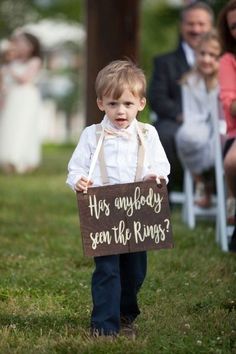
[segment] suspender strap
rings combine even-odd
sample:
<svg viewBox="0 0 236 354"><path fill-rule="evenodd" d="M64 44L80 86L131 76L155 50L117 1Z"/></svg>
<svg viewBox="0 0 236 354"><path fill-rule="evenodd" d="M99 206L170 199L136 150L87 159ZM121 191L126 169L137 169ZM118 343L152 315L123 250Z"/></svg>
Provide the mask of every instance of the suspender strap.
<svg viewBox="0 0 236 354"><path fill-rule="evenodd" d="M143 136L141 129L142 129L141 123L139 123L137 124L138 146L137 165L135 177L135 181L140 181L142 177L142 172L144 163L145 153L145 148Z"/></svg>
<svg viewBox="0 0 236 354"><path fill-rule="evenodd" d="M99 135L101 136L97 135L97 146L91 162L91 163L88 176L88 180L90 180L92 176L100 151L103 142L104 136L104 131L102 130L98 133L102 133ZM96 129L97 131L97 126Z"/></svg>
<svg viewBox="0 0 236 354"><path fill-rule="evenodd" d="M100 150L98 154L99 167L100 167L101 178L103 183L103 185L109 184L109 180L107 170L105 163L104 152L104 143L103 145L104 137L104 131L101 125L102 124L97 124L96 127L97 143L99 142L101 135L103 135L102 144L101 142ZM99 135L100 133L100 137Z"/></svg>

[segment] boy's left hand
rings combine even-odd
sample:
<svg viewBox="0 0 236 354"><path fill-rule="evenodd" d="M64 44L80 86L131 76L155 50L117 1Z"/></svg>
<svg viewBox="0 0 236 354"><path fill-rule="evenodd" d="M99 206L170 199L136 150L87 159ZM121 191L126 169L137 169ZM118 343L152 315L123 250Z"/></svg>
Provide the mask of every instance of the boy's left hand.
<svg viewBox="0 0 236 354"><path fill-rule="evenodd" d="M165 179L164 178L163 176L158 176L154 174L150 174L146 175L143 179L145 181L151 180L155 180L157 184L161 184L161 179Z"/></svg>

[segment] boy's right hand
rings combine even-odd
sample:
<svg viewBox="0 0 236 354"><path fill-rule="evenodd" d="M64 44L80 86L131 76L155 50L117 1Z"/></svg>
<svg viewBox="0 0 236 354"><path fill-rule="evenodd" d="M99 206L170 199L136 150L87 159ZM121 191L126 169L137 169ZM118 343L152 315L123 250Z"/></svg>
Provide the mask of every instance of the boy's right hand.
<svg viewBox="0 0 236 354"><path fill-rule="evenodd" d="M158 176L155 174L150 174L146 175L143 179L145 181L151 180L155 180L157 184L157 185L161 184L161 179L165 179L164 178L163 176Z"/></svg>
<svg viewBox="0 0 236 354"><path fill-rule="evenodd" d="M75 190L79 192L87 192L87 188L93 184L93 181L89 180L85 177L81 177L77 182L75 186Z"/></svg>

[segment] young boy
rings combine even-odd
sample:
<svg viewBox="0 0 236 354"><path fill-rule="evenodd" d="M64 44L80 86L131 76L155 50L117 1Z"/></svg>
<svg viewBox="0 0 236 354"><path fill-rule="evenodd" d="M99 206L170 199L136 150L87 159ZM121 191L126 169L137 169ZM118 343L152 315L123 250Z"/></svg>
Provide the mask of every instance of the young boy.
<svg viewBox="0 0 236 354"><path fill-rule="evenodd" d="M170 166L155 128L148 124L138 123L136 118L138 113L144 109L146 102L145 94L146 90L146 79L141 69L129 61L116 60L112 62L101 70L98 74L95 85L97 97L97 103L100 110L106 112L101 124L87 127L82 133L78 144L69 163L69 171L67 182L75 191L86 191L87 187L104 185L104 169L109 184L116 184L133 182L139 180L155 179L159 183L160 175L167 180L167 176L170 172ZM144 280L146 273L146 252L133 253L98 257L94 257L95 265L95 270L92 277L92 289L93 309L91 319L91 326L92 334L99 335L117 335L121 327L131 328L133 322L140 312L137 302L137 294ZM100 137L102 132L104 136L102 143L103 158L98 160L95 165L92 178L88 179L92 160ZM139 146L144 145L144 157L140 163ZM139 169L139 176L136 175Z"/></svg>

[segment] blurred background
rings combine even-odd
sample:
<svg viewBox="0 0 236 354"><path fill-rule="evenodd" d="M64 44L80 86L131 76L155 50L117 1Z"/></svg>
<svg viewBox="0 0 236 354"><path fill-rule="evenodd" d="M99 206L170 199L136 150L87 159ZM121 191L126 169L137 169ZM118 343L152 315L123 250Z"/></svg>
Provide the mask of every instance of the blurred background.
<svg viewBox="0 0 236 354"><path fill-rule="evenodd" d="M87 65L86 50L87 28L86 24L91 5L94 1L86 0L1 0L0 7L0 51L4 51L5 43L12 33L20 28L37 36L42 44L43 52L43 69L38 83L43 100L41 113L42 131L42 140L46 143L64 143L77 141L80 133L86 123L86 105L92 105L86 99L86 90L88 75L86 76ZM138 14L139 20L136 28L138 41L138 59L139 63L146 73L148 81L151 73L153 56L174 49L178 40L178 31L179 13L181 6L188 2L183 0L141 0L134 3L138 5ZM207 2L213 7L216 14L227 0L212 0ZM145 122L149 120L149 110L147 106L142 118ZM94 53L95 57L95 62L100 53ZM105 12L103 21L106 21ZM90 25L93 19L91 16ZM92 88L88 88L90 93Z"/></svg>

